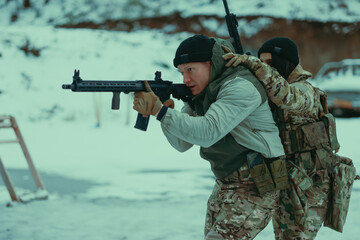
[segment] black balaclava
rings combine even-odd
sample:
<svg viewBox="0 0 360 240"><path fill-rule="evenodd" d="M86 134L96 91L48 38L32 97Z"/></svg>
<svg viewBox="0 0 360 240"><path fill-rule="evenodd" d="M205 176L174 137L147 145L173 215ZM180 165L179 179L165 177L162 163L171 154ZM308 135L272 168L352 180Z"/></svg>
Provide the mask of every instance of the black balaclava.
<svg viewBox="0 0 360 240"><path fill-rule="evenodd" d="M271 66L275 68L279 72L281 76L287 79L291 73L299 63L299 59L297 46L291 39L284 37L276 37L265 42L260 48L258 52L258 57L260 57L260 54L268 52L272 54L272 61Z"/></svg>

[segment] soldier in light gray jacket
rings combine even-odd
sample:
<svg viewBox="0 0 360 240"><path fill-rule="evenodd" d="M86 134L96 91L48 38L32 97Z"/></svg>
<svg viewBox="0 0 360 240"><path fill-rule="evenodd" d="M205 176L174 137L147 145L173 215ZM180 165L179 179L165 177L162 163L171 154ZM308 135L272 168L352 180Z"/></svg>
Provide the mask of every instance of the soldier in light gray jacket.
<svg viewBox="0 0 360 240"><path fill-rule="evenodd" d="M134 109L144 115L154 115L161 123L162 129L170 144L176 149L182 152L187 150L194 145L200 146L200 156L210 162L212 171L216 177L216 181L213 192L208 201L205 229L205 239L253 239L269 222L277 206L278 191L269 173L275 168L279 169L276 164L283 158L284 153L278 130L274 122L267 98L265 89L248 69L242 66L227 69L221 55L225 53L221 46L226 46L233 50L231 43L225 40L216 38L209 38L202 35L196 35L183 41L177 49L174 60L174 65L183 76L183 81L190 89L194 96L191 104L186 104L180 112L162 103L146 82L147 92L140 92L135 94L134 103ZM270 180L265 177L270 176Z"/></svg>

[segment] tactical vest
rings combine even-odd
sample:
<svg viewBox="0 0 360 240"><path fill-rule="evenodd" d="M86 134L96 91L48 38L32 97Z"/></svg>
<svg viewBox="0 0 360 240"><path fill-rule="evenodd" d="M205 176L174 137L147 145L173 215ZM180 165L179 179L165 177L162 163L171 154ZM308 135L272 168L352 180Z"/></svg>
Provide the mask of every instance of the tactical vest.
<svg viewBox="0 0 360 240"><path fill-rule="evenodd" d="M246 160L246 155L250 150L236 142L236 141L229 132L227 135L211 146L207 148L203 147L200 148L200 153L201 157L209 161L213 172L218 179L224 178L240 168L240 166L244 164ZM252 73L242 65L235 68L228 68L219 76L214 80L210 82L203 92L193 98L194 109L198 116L204 116L212 103L216 101L216 98L220 89L223 85L226 82L237 77L241 77L251 82L261 95L261 103L265 102L267 99L267 95L265 89Z"/></svg>
<svg viewBox="0 0 360 240"><path fill-rule="evenodd" d="M295 164L299 155L305 169L310 164L305 161L323 161L319 165L325 164L325 170L318 169L324 171L330 176L331 184L329 199L329 204L324 222L324 226L331 228L342 233L348 211L353 182L356 174L356 170L351 160L333 153L332 151L337 151L340 146L336 137L335 119L328 111L326 101L326 94L314 87L315 94L320 94L320 98L321 106L319 120L315 122L306 124L292 128L288 126L292 124L285 121L283 110L271 103L274 119L278 125L281 139L287 158L292 161L288 161L289 177L293 183L291 186L298 188L292 190L292 199L299 199L299 201L293 201L294 215L296 220L300 225L304 223L307 209L307 190L311 188L313 183L313 178L307 175L306 171Z"/></svg>
<svg viewBox="0 0 360 240"><path fill-rule="evenodd" d="M321 94L315 87L315 94L320 94L319 98L321 102L321 112L318 121L312 123L308 123L300 126L295 127L287 127L292 124L286 121L284 117L284 110L276 106L271 101L270 104L273 114L274 120L279 128L280 136L284 148L285 154L289 157L295 153L299 153L319 149L326 147L331 147L331 149L337 151L340 146L337 139L336 132L335 120L332 114L328 112L326 101L326 94Z"/></svg>

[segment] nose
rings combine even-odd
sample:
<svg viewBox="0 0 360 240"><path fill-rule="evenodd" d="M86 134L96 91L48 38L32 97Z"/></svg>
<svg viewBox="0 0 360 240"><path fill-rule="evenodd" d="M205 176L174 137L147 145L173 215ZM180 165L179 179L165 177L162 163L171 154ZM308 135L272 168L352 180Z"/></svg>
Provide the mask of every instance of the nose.
<svg viewBox="0 0 360 240"><path fill-rule="evenodd" d="M187 84L188 82L189 84L190 80L189 76L185 73L183 75L183 83Z"/></svg>

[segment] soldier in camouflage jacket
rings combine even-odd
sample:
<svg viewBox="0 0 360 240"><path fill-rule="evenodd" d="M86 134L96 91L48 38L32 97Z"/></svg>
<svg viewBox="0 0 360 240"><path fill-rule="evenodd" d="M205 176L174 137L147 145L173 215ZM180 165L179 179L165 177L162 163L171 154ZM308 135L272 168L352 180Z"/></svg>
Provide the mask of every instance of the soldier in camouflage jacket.
<svg viewBox="0 0 360 240"><path fill-rule="evenodd" d="M277 239L314 239L326 217L330 193L330 178L329 169L334 159L333 150L338 150L338 144L331 145L322 120L324 116L324 101L325 93L319 89L314 87L307 81L312 75L303 69L299 62L297 46L291 39L278 37L267 41L259 50L260 59L253 56L233 54L227 49L228 54L223 56L224 60L229 60L227 67L241 65L247 66L256 76L266 89L278 127L287 158L291 187L280 192L279 208L273 218L274 231Z"/></svg>

